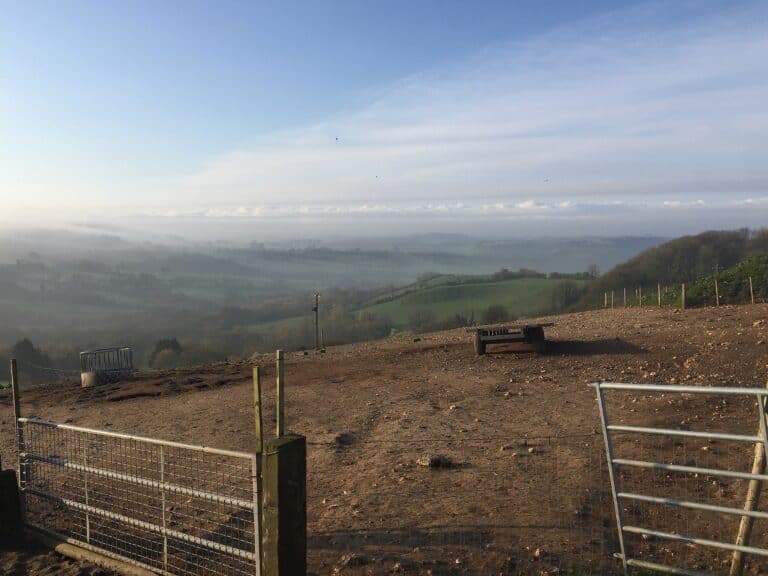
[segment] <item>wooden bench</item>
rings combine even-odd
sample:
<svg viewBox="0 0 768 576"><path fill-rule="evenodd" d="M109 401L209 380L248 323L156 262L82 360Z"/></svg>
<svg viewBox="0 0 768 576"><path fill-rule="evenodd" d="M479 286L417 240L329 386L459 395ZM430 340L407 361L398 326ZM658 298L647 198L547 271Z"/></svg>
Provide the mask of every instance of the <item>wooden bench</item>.
<svg viewBox="0 0 768 576"><path fill-rule="evenodd" d="M517 326L483 327L470 329L474 334L474 346L475 350L478 355L485 355L487 344L506 344L511 343L522 344L530 351L538 353L545 353L546 343L544 332L545 327L553 326L553 322L545 324L529 324Z"/></svg>

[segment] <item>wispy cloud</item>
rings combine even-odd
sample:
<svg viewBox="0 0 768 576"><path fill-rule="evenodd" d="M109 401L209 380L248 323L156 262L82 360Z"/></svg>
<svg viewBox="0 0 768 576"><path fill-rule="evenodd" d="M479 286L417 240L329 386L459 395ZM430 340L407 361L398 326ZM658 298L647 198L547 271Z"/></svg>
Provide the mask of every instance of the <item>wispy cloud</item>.
<svg viewBox="0 0 768 576"><path fill-rule="evenodd" d="M191 202L202 205L217 201L246 206L290 205L314 211L371 213L391 211L393 205L430 213L429 206L476 205L516 211L574 210L574 201L605 205L617 201L633 203L652 194L660 207L688 206L714 198L758 196L768 189L768 111L768 32L765 5L726 6L721 13L668 26L665 6L654 4L636 10L620 12L522 41L491 47L452 66L408 78L380 92L368 105L309 126L265 136L250 147L223 153L198 171L171 184Z"/></svg>

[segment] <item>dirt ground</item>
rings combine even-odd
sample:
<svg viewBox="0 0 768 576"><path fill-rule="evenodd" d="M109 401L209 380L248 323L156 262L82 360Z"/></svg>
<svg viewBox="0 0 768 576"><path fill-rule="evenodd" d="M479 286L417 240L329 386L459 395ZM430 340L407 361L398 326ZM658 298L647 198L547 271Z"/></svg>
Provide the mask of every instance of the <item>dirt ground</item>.
<svg viewBox="0 0 768 576"><path fill-rule="evenodd" d="M550 345L546 355L531 355L500 347L479 358L473 350L469 333L458 330L330 348L326 353L286 354L287 429L308 437L309 564L311 574L524 574L611 574L618 564L610 556L618 550L595 393L588 383L597 380L763 387L768 375L768 304L680 311L656 308L607 310L539 319L556 323L546 330ZM140 373L134 381L82 390L76 382L46 386L22 392L22 414L67 423L238 450L254 448L251 361ZM704 428L711 426L753 434L757 420L737 405L715 406L702 399L624 397L609 406L631 420ZM1 553L3 574L98 574L96 570L43 552ZM751 452L722 452L719 446L662 445L649 442L624 446L640 454L660 448L662 456L700 463L705 456L734 461L748 471ZM701 568L725 564L728 558L672 545L654 553L646 541L636 545L638 555L659 560L684 558ZM6 466L15 459L12 411L8 394L0 395L0 453ZM655 522L682 521L683 526L664 526L670 531L709 527L729 533L736 525L680 518L627 508L625 513ZM254 357L263 370L266 392L265 422L274 422L274 357ZM717 496L741 507L743 484L716 487ZM420 466L421 458L443 454L455 464L447 470ZM750 573L768 572L768 562L751 560ZM665 477L657 485L676 489L684 486ZM768 531L759 524L755 538L763 538ZM696 493L709 496L707 486Z"/></svg>

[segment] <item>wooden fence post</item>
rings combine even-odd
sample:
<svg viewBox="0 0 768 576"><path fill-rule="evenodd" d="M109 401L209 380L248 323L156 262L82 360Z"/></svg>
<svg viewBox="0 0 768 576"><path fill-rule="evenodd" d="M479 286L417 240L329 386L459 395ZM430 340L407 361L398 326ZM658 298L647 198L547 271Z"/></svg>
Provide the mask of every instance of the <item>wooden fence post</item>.
<svg viewBox="0 0 768 576"><path fill-rule="evenodd" d="M716 299L716 306L720 306L720 299L719 294L718 281L716 277L714 280L715 293Z"/></svg>
<svg viewBox="0 0 768 576"><path fill-rule="evenodd" d="M749 276L749 282L750 296L751 304L755 304L754 299L753 285L752 278L753 277Z"/></svg>
<svg viewBox="0 0 768 576"><path fill-rule="evenodd" d="M762 487L762 480L752 479L749 483L744 506L744 511L751 512L756 510ZM736 544L742 546L748 546L751 537L754 520L752 516L742 516L740 521ZM766 469L766 461L765 446L761 443L755 443L752 474L763 475ZM744 560L742 551L735 550L732 555L732 561L729 576L742 576ZM758 431L758 435L764 437L768 433L765 429L765 424L762 420L762 409L761 412L761 420ZM760 396L759 400L765 407L765 399Z"/></svg>
<svg viewBox="0 0 768 576"><path fill-rule="evenodd" d="M264 539L263 544L264 574L271 576L298 576L306 574L307 531L306 500L306 438L292 434L270 440L265 447L263 464L264 484L263 512L264 516Z"/></svg>
<svg viewBox="0 0 768 576"><path fill-rule="evenodd" d="M264 575L263 532L263 460L264 444L262 403L261 386L261 372L259 366L253 366L253 389L254 395L253 399L254 413L255 449L257 456L258 468L256 472L255 484L256 490L256 508L254 511L254 520L257 533L261 538L257 543L257 547L259 567L258 575Z"/></svg>
<svg viewBox="0 0 768 576"><path fill-rule="evenodd" d="M623 305L626 309L627 305L627 300L626 291L626 287L624 287L623 290Z"/></svg>
<svg viewBox="0 0 768 576"><path fill-rule="evenodd" d="M277 387L276 402L277 406L276 423L276 437L280 437L284 435L285 429L285 410L284 387L284 354L282 350L276 350L276 383Z"/></svg>
<svg viewBox="0 0 768 576"><path fill-rule="evenodd" d="M605 292L604 293L604 308L607 308L608 300L608 295L607 291Z"/></svg>
<svg viewBox="0 0 768 576"><path fill-rule="evenodd" d="M253 366L253 388L254 395L253 399L255 434L255 451L259 454L263 452L263 422L261 396L261 374L259 366Z"/></svg>
<svg viewBox="0 0 768 576"><path fill-rule="evenodd" d="M686 306L686 286L684 282L681 286L681 309L685 310Z"/></svg>
<svg viewBox="0 0 768 576"><path fill-rule="evenodd" d="M660 284L661 283L657 284L658 302L658 306L661 307L661 289Z"/></svg>
<svg viewBox="0 0 768 576"><path fill-rule="evenodd" d="M613 310L614 306L614 290L612 290L611 293L611 307Z"/></svg>
<svg viewBox="0 0 768 576"><path fill-rule="evenodd" d="M643 305L643 298L642 291L642 287L641 285L638 289L639 299L639 304L641 308Z"/></svg>
<svg viewBox="0 0 768 576"><path fill-rule="evenodd" d="M26 479L26 463L23 455L26 450L23 429L19 421L22 416L20 408L20 391L17 360L15 358L10 360L10 368L12 399L14 414L14 427L16 435L17 450L17 470L16 479L18 488L21 489ZM19 518L22 525L25 523L26 514L25 505L23 497L19 493Z"/></svg>
<svg viewBox="0 0 768 576"><path fill-rule="evenodd" d="M4 546L20 546L23 542L24 528L23 503L15 470L0 470L0 540Z"/></svg>
<svg viewBox="0 0 768 576"><path fill-rule="evenodd" d="M10 360L10 371L11 383L12 399L14 415L14 429L16 434L17 450L18 455L17 466L18 481L21 486L23 479L23 468L22 453L24 452L23 441L23 432L18 419L21 418L20 403L20 395L17 360L15 358Z"/></svg>

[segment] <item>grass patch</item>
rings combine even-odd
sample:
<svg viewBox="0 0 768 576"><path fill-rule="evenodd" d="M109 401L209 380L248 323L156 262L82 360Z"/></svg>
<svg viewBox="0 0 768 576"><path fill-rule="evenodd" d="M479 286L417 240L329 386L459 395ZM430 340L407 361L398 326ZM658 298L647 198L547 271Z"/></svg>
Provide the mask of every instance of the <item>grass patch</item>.
<svg viewBox="0 0 768 576"><path fill-rule="evenodd" d="M517 317L534 314L551 308L554 289L564 280L541 278L525 278L495 281L478 281L473 279L465 283L457 283L456 276L448 279L438 279L414 289L402 288L400 294L384 302L373 303L360 309L360 312L389 318L397 328L406 328L413 317L422 314L430 314L438 321L448 320L457 314L480 321L483 311L492 305L503 305L513 317Z"/></svg>

